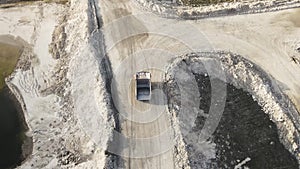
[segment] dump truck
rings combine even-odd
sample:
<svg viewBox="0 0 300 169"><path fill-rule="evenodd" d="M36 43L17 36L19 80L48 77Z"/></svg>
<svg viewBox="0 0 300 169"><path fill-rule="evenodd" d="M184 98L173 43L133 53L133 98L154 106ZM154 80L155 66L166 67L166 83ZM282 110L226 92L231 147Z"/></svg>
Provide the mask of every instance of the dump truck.
<svg viewBox="0 0 300 169"><path fill-rule="evenodd" d="M141 72L137 72L135 76L136 82L136 99L142 101L147 101L151 99L151 74L150 72L142 71Z"/></svg>

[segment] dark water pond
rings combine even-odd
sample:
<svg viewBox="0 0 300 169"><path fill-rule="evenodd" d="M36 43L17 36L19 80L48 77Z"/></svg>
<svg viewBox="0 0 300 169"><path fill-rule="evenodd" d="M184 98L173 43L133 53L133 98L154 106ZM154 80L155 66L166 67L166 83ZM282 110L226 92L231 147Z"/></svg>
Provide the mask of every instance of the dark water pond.
<svg viewBox="0 0 300 169"><path fill-rule="evenodd" d="M20 116L20 106L11 93L7 86L0 90L0 147L0 168L12 168L20 164L24 158L22 154L22 145L26 138L24 133L26 128L23 124L22 114Z"/></svg>
<svg viewBox="0 0 300 169"><path fill-rule="evenodd" d="M257 102L253 100L252 96L248 93L229 84L227 84L227 97L224 112L218 127L213 135L213 140L216 144L217 157L215 161L216 165L212 166L218 166L218 168L232 168L247 158L252 159L242 166L252 169L298 169L298 162L294 156L280 143L278 133L277 127L264 112ZM208 113L210 105L210 100L211 87L210 83L224 83L217 79L210 81L209 77L195 73L195 78L198 84L201 97L200 109L204 110L205 113Z"/></svg>

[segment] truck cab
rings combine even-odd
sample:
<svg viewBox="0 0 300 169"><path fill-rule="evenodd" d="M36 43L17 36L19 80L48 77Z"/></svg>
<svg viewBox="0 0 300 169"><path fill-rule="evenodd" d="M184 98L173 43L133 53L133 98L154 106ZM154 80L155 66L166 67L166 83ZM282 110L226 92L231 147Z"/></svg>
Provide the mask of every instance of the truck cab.
<svg viewBox="0 0 300 169"><path fill-rule="evenodd" d="M141 72L137 72L135 76L136 84L136 99L142 101L147 101L151 99L151 74L150 72L142 71Z"/></svg>

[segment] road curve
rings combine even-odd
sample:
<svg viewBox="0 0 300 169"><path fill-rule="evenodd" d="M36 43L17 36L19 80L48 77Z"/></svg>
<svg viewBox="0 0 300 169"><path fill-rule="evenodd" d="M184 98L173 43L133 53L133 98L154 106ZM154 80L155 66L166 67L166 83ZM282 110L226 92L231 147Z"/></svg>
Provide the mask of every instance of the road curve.
<svg viewBox="0 0 300 169"><path fill-rule="evenodd" d="M210 44L202 33L188 23L172 20L168 20L140 10L129 0L114 0L110 1L101 1L100 6L104 27L105 43L113 72L112 89L112 95L115 106L119 113L119 120L121 129L121 133L114 133L119 145L114 145L122 150L116 150L124 163L121 167L128 168L147 168L152 169L159 168L167 169L178 168L178 160L185 164L185 159L180 159L174 158L175 144L175 136L174 129L171 125L171 114L167 112L167 100L162 88L164 77L167 67L173 58L182 54L200 50L213 50ZM152 97L150 102L140 102L135 100L135 86L133 76L136 72L142 70L149 70L152 74Z"/></svg>
<svg viewBox="0 0 300 169"><path fill-rule="evenodd" d="M120 114L121 136L123 142L122 149L120 153L124 160L124 168L175 168L177 159L173 156L172 139L173 133L168 114L162 109L166 107L165 99L160 91L164 72L171 59L177 56L193 52L223 50L239 54L259 65L277 80L279 81L283 90L291 99L300 110L299 93L300 89L299 82L300 70L298 65L291 62L290 56L297 55L290 46L293 40L300 35L300 31L296 24L292 24L294 20L287 26L285 17L289 16L293 18L298 16L297 10L293 10L262 14L237 16L208 19L199 21L183 21L161 18L153 14L144 12L134 5L131 0L105 0L99 2L104 25L103 31L105 36L105 43L112 68L114 76L112 89L115 89L112 93L115 104ZM135 72L146 69L153 73L153 83L157 90L150 103L136 102L134 98L134 85L133 76ZM277 65L281 65L279 70ZM170 143L168 147L165 143ZM261 19L257 20L258 15ZM150 111L146 111L151 107Z"/></svg>

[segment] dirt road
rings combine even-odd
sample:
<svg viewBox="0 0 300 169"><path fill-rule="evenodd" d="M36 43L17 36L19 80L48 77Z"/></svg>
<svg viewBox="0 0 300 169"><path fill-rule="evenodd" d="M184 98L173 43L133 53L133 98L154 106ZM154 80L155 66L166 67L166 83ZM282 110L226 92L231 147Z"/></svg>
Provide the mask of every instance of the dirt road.
<svg viewBox="0 0 300 169"><path fill-rule="evenodd" d="M173 168L173 147L164 146L160 143L165 142L170 143L173 134L170 127L169 118L166 112L166 99L159 95L154 95L149 103L141 102L136 101L134 95L134 83L133 76L135 72L141 69L149 68L144 59L140 61L133 57L133 54L141 48L141 44L148 38L148 31L140 21L133 16L128 16L126 19L112 20L107 19L116 19L130 14L128 6L127 8L126 2L109 2L107 1L103 3L104 7L101 9L104 11L104 22L109 24L109 29L104 30L110 32L112 36L108 37L111 41L110 45L108 39L108 46L111 45L111 51L110 59L112 63L114 74L113 88L116 90L113 93L114 103L120 114L121 135L124 135L122 143L126 142L129 146L121 150L120 154L124 161L124 168L150 168ZM157 77L153 82L162 83L162 73L152 69L153 77ZM163 104L156 106L152 106L154 101ZM147 110L151 107L154 107L149 111ZM161 84L156 87L161 88ZM162 139L169 139L169 141L163 140Z"/></svg>
<svg viewBox="0 0 300 169"><path fill-rule="evenodd" d="M278 80L282 88L300 109L299 92L300 66L291 62L289 56L298 54L293 51L293 47L299 39L295 38L300 32L294 20L295 10L282 11L280 12L209 19L197 21L181 21L163 18L150 13L146 13L131 1L127 0L100 1L101 14L103 18L105 41L114 76L112 85L114 102L120 114L121 136L124 141L120 155L124 160L124 168L176 168L176 159L174 155L174 145L172 139L176 136L170 122L171 117L166 111L166 100L162 92L161 87L165 70L171 59L179 55L197 51L212 51L216 49L230 51L238 53L259 65ZM133 76L135 72L141 70L149 70L153 73L155 90L150 103L136 102L134 95L134 85ZM290 22L276 19L277 17L291 18ZM257 17L262 18L257 21ZM245 23L245 19L250 21Z"/></svg>
<svg viewBox="0 0 300 169"><path fill-rule="evenodd" d="M142 13L139 15L132 15L132 8L133 4L128 1L105 1L99 5L103 15L105 39L114 75L112 84L114 103L120 115L121 134L121 138L125 148L121 150L120 155L124 160L124 164L125 168L175 168L174 153L174 139L175 135L170 121L171 119L170 115L167 111L166 97L162 91L162 86L166 67L171 59L181 53L191 52L201 44L202 48L211 49L208 43L190 43L189 39L196 39L206 41L205 37L200 34L195 37L192 33L198 30L191 28L186 28L184 24L177 25L176 21L168 20L170 24L168 27L163 21L154 21L162 19L149 14ZM134 83L133 76L136 71L149 70L152 74L152 78L153 94L150 102L140 102L135 100ZM171 29L172 25L176 25L178 29L185 30L190 29L190 33L176 34L176 31ZM146 15L151 15L149 22L155 22L160 23L157 25L147 24L143 18L148 16Z"/></svg>

